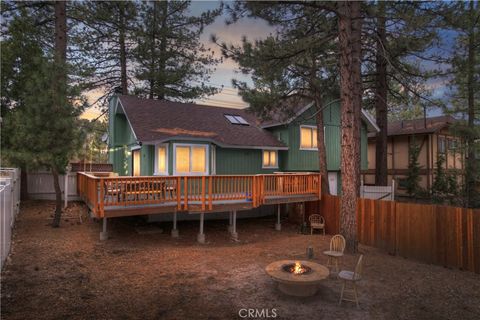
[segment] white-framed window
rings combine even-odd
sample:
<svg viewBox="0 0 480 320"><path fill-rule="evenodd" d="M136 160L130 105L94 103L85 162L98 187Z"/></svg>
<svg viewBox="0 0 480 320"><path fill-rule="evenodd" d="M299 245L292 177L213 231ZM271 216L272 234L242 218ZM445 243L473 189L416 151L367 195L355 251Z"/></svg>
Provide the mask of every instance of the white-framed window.
<svg viewBox="0 0 480 320"><path fill-rule="evenodd" d="M141 147L134 147L131 149L132 161L132 176L141 176Z"/></svg>
<svg viewBox="0 0 480 320"><path fill-rule="evenodd" d="M208 162L209 156L209 149L208 145L196 144L174 144L173 148L174 156L174 175L205 175L209 174Z"/></svg>
<svg viewBox="0 0 480 320"><path fill-rule="evenodd" d="M317 128L314 126L301 125L303 126L300 126L300 150L318 150L317 143Z"/></svg>
<svg viewBox="0 0 480 320"><path fill-rule="evenodd" d="M168 144L157 144L155 147L154 175L168 175Z"/></svg>
<svg viewBox="0 0 480 320"><path fill-rule="evenodd" d="M263 153L262 168L278 168L278 151L276 150L263 150Z"/></svg>

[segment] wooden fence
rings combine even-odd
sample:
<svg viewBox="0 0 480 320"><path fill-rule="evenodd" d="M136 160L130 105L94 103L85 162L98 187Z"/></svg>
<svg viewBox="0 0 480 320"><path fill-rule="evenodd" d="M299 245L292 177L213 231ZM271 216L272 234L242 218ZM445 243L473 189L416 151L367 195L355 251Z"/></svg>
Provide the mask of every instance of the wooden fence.
<svg viewBox="0 0 480 320"><path fill-rule="evenodd" d="M480 210L434 205L427 205L389 201L383 201L359 198L357 205L357 226L359 242L362 244L382 249L390 254L410 258L428 263L467 270L480 273ZM327 233L334 234L339 233L340 227L340 204L341 198L337 196L322 196L322 201L307 203L306 210L307 215L318 211L325 217Z"/></svg>

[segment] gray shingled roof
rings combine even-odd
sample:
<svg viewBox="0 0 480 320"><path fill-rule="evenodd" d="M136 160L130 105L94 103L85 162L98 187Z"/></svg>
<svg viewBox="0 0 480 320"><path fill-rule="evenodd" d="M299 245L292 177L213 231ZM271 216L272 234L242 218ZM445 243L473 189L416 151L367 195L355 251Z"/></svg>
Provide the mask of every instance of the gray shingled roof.
<svg viewBox="0 0 480 320"><path fill-rule="evenodd" d="M174 139L185 140L197 140L210 141L221 146L229 147L272 148L287 149L286 145L281 142L270 132L260 127L256 117L242 109L236 109L167 101L163 100L144 99L133 96L119 95L119 100L129 122L138 140L144 144L155 143ZM250 125L231 124L224 115L238 115L244 118Z"/></svg>
<svg viewBox="0 0 480 320"><path fill-rule="evenodd" d="M388 136L407 135L414 134L433 133L437 131L447 127L457 121L456 119L451 116L435 116L437 117L422 118L410 120L404 120L392 121L388 123Z"/></svg>

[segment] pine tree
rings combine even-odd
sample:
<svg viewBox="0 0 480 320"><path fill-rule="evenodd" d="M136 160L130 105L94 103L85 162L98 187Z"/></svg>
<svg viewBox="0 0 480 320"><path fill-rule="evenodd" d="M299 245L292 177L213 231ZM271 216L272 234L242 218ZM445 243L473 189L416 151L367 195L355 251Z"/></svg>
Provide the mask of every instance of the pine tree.
<svg viewBox="0 0 480 320"><path fill-rule="evenodd" d="M317 140L319 171L322 176L322 191L328 194L328 189L326 155L324 132L323 109L338 99L338 93L336 57L331 52L336 52L336 44L334 40L336 33L336 22L335 18L311 10L302 5L294 6L287 3L272 4L264 3L237 3L236 7L227 7L235 21L241 18L235 13L248 12L249 16L263 19L278 29L277 36L270 36L263 40L252 42L245 37L240 46L229 45L220 42L213 35L212 40L220 46L225 57L234 59L239 64L241 72L252 75L254 87L249 87L246 82L233 80L233 85L237 88L244 101L248 102L251 109L261 118L268 119L274 115L282 114L285 118L289 118L298 110L299 104L314 103L317 132ZM291 23L293 18L296 23Z"/></svg>
<svg viewBox="0 0 480 320"><path fill-rule="evenodd" d="M465 139L466 143L464 147L466 155L466 177L465 189L467 200L466 202L468 207L480 207L480 195L478 191L478 180L480 176L480 170L478 162L475 155L475 140L479 139L480 135L479 123L480 119L480 47L478 43L480 39L480 10L478 1L470 1L466 2L457 2L451 3L444 15L447 27L456 32L454 55L450 59L453 76L451 80L452 97L452 104L448 112L458 115L466 118L466 124L457 126L457 132Z"/></svg>
<svg viewBox="0 0 480 320"><path fill-rule="evenodd" d="M139 17L140 24L136 32L137 43L134 52L134 59L136 66L136 76L140 83L136 88L136 93L153 98L162 99L191 100L216 93L217 89L207 84L212 71L211 67L220 61L214 57L214 53L200 42L199 38L205 26L212 23L221 12L222 8L206 11L198 16L188 15L190 1L150 1L142 4Z"/></svg>
<svg viewBox="0 0 480 320"><path fill-rule="evenodd" d="M128 88L135 82L132 68L133 62L133 49L136 45L134 34L137 26L138 2L134 1L87 1L85 2L71 2L70 15L75 22L71 31L71 42L78 52L73 58L82 61L85 70L90 71L83 85L87 90L100 89L105 93L102 98L110 95L116 88L120 87L122 94L129 94Z"/></svg>
<svg viewBox="0 0 480 320"><path fill-rule="evenodd" d="M444 170L445 156L442 154L438 154L434 174L435 177L432 185L431 192L432 200L436 203L443 203L446 199L447 195L449 194L449 190L450 184L445 169Z"/></svg>
<svg viewBox="0 0 480 320"><path fill-rule="evenodd" d="M406 191L409 196L413 198L417 198L422 195L423 195L423 191L420 186L419 183L421 179L420 175L420 171L421 167L418 160L419 155L420 151L420 147L415 140L415 136L411 136L409 147L409 154L408 173L406 181Z"/></svg>
<svg viewBox="0 0 480 320"><path fill-rule="evenodd" d="M70 69L67 63L67 28L66 3L58 0L53 6L49 3L15 3L9 9L12 14L6 29L8 49L26 48L31 55L23 59L5 59L2 53L2 67L6 66L14 76L13 80L3 83L9 94L8 99L4 99L6 112L2 123L2 148L3 154L12 164L25 165L30 169L43 168L49 169L52 173L56 197L56 205L53 226L59 227L62 210L62 196L58 177L64 170L71 156L80 145L81 131L76 120L80 110L77 106L81 100L77 88L70 85L68 74ZM17 25L24 27L21 32L17 32ZM22 81L21 85L15 77L17 75ZM3 139L5 132L9 133L7 139Z"/></svg>
<svg viewBox="0 0 480 320"><path fill-rule="evenodd" d="M345 236L348 251L356 253L358 244L357 233L357 221L356 217L357 201L360 185L360 116L362 104L361 54L361 39L363 19L361 12L361 2L347 1L338 3L339 52L341 105L341 162L342 182L342 198L340 212L340 233Z"/></svg>
<svg viewBox="0 0 480 320"><path fill-rule="evenodd" d="M387 134L388 114L399 112L405 116L405 110L420 108L423 112L417 113L416 116L423 116L426 108L434 103L424 85L425 81L437 74L439 71L422 68L417 61L430 62L444 62L446 59L439 58L428 52L437 39L437 32L440 21L435 13L441 6L441 4L419 2L380 1L369 3L365 8L367 18L365 23L364 32L366 36L363 45L364 56L363 61L365 87L367 94L366 106L372 105L376 115L376 122L380 129L376 138L376 152L375 181L377 185L387 185Z"/></svg>

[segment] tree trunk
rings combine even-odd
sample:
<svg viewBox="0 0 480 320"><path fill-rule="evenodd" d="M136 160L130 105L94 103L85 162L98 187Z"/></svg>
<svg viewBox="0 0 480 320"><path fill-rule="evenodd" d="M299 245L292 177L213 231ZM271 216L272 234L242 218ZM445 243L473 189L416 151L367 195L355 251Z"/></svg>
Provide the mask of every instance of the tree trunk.
<svg viewBox="0 0 480 320"><path fill-rule="evenodd" d="M361 86L361 77L360 73L361 61L361 28L362 22L360 14L361 3L353 1L338 2L339 10L339 21L340 70L341 102L341 148L342 196L340 218L340 232L346 239L346 251L351 252L356 252L358 243L357 236L357 223L356 218L357 200L360 183L360 130Z"/></svg>
<svg viewBox="0 0 480 320"><path fill-rule="evenodd" d="M119 7L119 43L120 57L121 79L121 87L123 95L128 95L128 89L127 68L126 50L125 39L125 31L126 33L125 26L126 22L125 17L125 5L122 1L118 3Z"/></svg>
<svg viewBox="0 0 480 320"><path fill-rule="evenodd" d="M387 114L388 110L387 101L387 94L388 90L387 85L387 63L385 57L386 53L385 48L386 44L385 13L385 3L381 0L378 4L377 31L376 66L376 75L375 100L376 122L380 130L376 136L375 181L375 185L386 186L388 183L387 150L387 131L388 119Z"/></svg>
<svg viewBox="0 0 480 320"><path fill-rule="evenodd" d="M323 106L322 99L318 93L315 94L316 115L317 137L318 156L319 166L319 172L322 177L321 182L321 186L322 194L330 194L328 180L328 176L326 156L326 150L324 132Z"/></svg>
<svg viewBox="0 0 480 320"><path fill-rule="evenodd" d="M161 18L162 20L161 24L160 37L159 56L158 65L157 76L158 99L165 99L166 95L166 71L167 49L167 32L168 24L167 26L168 12L168 1L161 2L162 8L161 6L162 14Z"/></svg>
<svg viewBox="0 0 480 320"><path fill-rule="evenodd" d="M469 19L468 44L467 91L468 119L468 124L469 132L467 136L467 151L468 157L466 165L466 175L467 207L473 207L476 201L476 178L477 176L475 150L474 146L475 142L475 89L474 70L476 66L475 51L475 16L474 1L471 0L469 4Z"/></svg>
<svg viewBox="0 0 480 320"><path fill-rule="evenodd" d="M61 64L62 68L66 60L67 44L67 32L66 5L66 1L55 1L55 58L57 63Z"/></svg>
<svg viewBox="0 0 480 320"><path fill-rule="evenodd" d="M54 110L63 108L61 101L63 101L62 95L66 95L65 91L67 79L66 64L67 42L67 30L66 7L66 1L55 1L55 53L56 73L54 78L53 89L54 94L57 95L55 100L58 105L54 106ZM59 228L62 210L62 198L58 175L58 171L57 164L54 163L52 167L52 174L56 196L56 206L54 218L51 226Z"/></svg>
<svg viewBox="0 0 480 320"><path fill-rule="evenodd" d="M154 98L155 78L155 65L156 41L157 19L157 1L153 1L153 21L152 25L151 44L151 57L149 75L149 82L150 86L149 91L149 98L152 99Z"/></svg>
<svg viewBox="0 0 480 320"><path fill-rule="evenodd" d="M61 216L62 212L62 194L60 186L59 178L59 174L57 170L56 169L52 169L52 173L53 179L56 198L56 204L54 218L52 222L52 226L55 227L59 227L60 225Z"/></svg>

